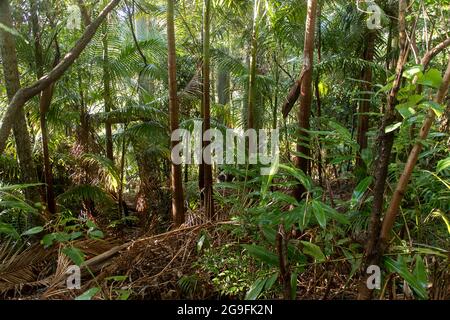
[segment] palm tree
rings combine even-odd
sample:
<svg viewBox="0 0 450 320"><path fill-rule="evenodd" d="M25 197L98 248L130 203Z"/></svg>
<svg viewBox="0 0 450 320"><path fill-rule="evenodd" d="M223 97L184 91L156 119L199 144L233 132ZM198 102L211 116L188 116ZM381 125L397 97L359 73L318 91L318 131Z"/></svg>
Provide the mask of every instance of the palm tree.
<svg viewBox="0 0 450 320"><path fill-rule="evenodd" d="M210 129L210 103L211 105L210 96L210 14L211 0L204 0L203 25L203 104L203 133ZM214 215L213 188L212 173L212 168L211 164L205 163L203 167L204 172L203 176L204 180L204 199L205 213L208 218L212 219ZM203 141L203 146L206 146L206 141ZM207 155L207 157L211 157L211 155Z"/></svg>
<svg viewBox="0 0 450 320"><path fill-rule="evenodd" d="M176 58L175 41L174 18L174 0L167 0L167 27L168 49L169 96L170 128L172 132L179 128L179 115L177 94L176 71ZM184 223L185 219L182 180L182 173L181 166L173 163L171 165L171 180L172 202L172 214L174 225L177 227ZM176 141L172 141L172 148L176 146Z"/></svg>

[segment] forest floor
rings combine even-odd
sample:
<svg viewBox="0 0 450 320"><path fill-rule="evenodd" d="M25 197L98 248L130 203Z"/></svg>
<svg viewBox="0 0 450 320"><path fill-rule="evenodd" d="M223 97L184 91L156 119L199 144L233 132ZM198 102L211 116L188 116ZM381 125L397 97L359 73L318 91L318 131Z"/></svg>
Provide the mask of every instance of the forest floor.
<svg viewBox="0 0 450 320"><path fill-rule="evenodd" d="M139 236L139 228L130 228L123 230L115 237L74 241L71 246L81 249L86 255L85 260L81 266L82 281L80 289L68 289L66 269L74 263L64 254L62 245L45 249L39 244L34 245L21 252L13 254L8 259L8 252L0 252L5 262L0 271L6 282L0 282L0 293L7 299L72 299L94 287L99 288L108 299L119 299L125 295L133 299L212 299L235 298L222 296L213 288L210 277L193 268L193 264L199 257L198 243L200 235L206 233L211 241L210 246L215 247L234 242L234 237L225 226L238 223L234 221L218 221L213 223L203 223L192 226L183 226L177 229L159 234L146 234ZM347 280L351 267L344 261L330 261L330 263L316 264L307 267L299 279L297 289L297 299L354 299L356 295L356 280ZM351 198L351 187L344 184L332 185L330 190L336 190L332 195L337 201ZM193 291L187 293L180 289L179 278L197 273L198 280Z"/></svg>

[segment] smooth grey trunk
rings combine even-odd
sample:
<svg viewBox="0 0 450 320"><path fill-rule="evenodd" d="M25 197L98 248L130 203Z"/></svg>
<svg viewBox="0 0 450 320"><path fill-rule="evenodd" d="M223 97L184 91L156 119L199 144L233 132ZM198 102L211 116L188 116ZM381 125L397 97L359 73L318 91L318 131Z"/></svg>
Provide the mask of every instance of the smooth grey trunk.
<svg viewBox="0 0 450 320"><path fill-rule="evenodd" d="M24 109L20 108L12 118L3 120L8 122L8 126L12 127L18 155L22 178L22 182L27 183L34 183L38 182L36 169L33 160L31 144ZM20 83L18 65L15 40L13 35L3 29L0 29L0 39L1 45L0 47L4 72L5 84L9 101L11 101L16 93L20 88ZM0 22L9 28L13 28L10 8L8 0L0 0ZM37 188L26 188L25 193L26 199L36 202L39 198L39 194Z"/></svg>

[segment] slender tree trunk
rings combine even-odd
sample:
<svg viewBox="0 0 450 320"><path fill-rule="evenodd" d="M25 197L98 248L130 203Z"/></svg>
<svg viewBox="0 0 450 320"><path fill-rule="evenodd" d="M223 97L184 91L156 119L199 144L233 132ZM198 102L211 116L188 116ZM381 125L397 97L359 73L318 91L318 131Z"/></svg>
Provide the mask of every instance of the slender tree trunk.
<svg viewBox="0 0 450 320"><path fill-rule="evenodd" d="M252 27L252 31L250 52L249 73L248 95L247 112L247 129L255 129L255 107L256 85L256 68L257 52L258 22L258 18L259 12L260 0L254 0L254 9Z"/></svg>
<svg viewBox="0 0 450 320"><path fill-rule="evenodd" d="M230 99L230 72L219 67L217 71L217 87L218 103L222 105L226 105L229 103Z"/></svg>
<svg viewBox="0 0 450 320"><path fill-rule="evenodd" d="M359 105L358 116L357 142L359 146L359 151L356 158L356 168L364 167L364 161L362 160L361 153L368 145L368 141L367 134L369 127L369 118L367 114L370 110L370 102L371 96L368 92L372 90L372 68L373 67L369 66L364 67L362 78L363 82L361 86L362 89L365 93L362 94L362 100ZM366 46L363 57L364 60L371 63L373 60L375 48L375 39L376 35L374 31L369 31L367 35L367 41Z"/></svg>
<svg viewBox="0 0 450 320"><path fill-rule="evenodd" d="M24 110L20 109L11 117L3 120L2 125L12 127L16 144L17 151L21 172L23 183L34 183L38 182L37 172L33 160L31 144ZM20 82L15 41L14 36L6 30L0 28L0 51L2 58L6 90L10 103L16 94L20 89ZM10 8L8 0L0 0L0 23L9 28L13 28ZM25 188L25 197L30 201L37 202L39 198L38 188Z"/></svg>
<svg viewBox="0 0 450 320"><path fill-rule="evenodd" d="M274 99L272 115L272 127L273 129L277 129L278 125L278 96L280 77L280 73L278 64L276 62L276 53L274 53L274 57L275 77L275 82Z"/></svg>
<svg viewBox="0 0 450 320"><path fill-rule="evenodd" d="M317 107L317 119L319 130L321 129L320 123L320 119L322 115L322 105L319 86L320 82L320 73L318 70L314 83L316 99ZM321 5L319 4L317 15L317 60L320 65L322 55L322 51L321 18ZM323 177L322 154L322 145L319 139L318 147L319 146L317 153L318 157L318 171L319 185L322 186L323 184Z"/></svg>
<svg viewBox="0 0 450 320"><path fill-rule="evenodd" d="M204 0L203 24L203 106L204 110L203 113L204 117L203 120L203 133L210 129L210 14L211 0ZM213 188L212 173L212 168L211 164L205 163L204 166L204 204L206 216L211 220L214 216ZM207 141L203 141L203 147L207 147ZM206 155L211 161L211 154Z"/></svg>
<svg viewBox="0 0 450 320"><path fill-rule="evenodd" d="M54 86L52 84L41 93L40 100L40 123L42 139L42 147L43 157L45 190L46 200L48 211L52 214L56 213L56 205L53 182L53 177L48 144L49 142L49 137L46 116L52 100ZM43 49L40 40L41 34L41 30L37 13L37 2L34 0L30 0L31 14L31 27L34 39L36 67L36 73L38 81L43 76L44 72ZM59 61L59 49L55 39L56 46L56 50L54 62L55 67Z"/></svg>
<svg viewBox="0 0 450 320"><path fill-rule="evenodd" d="M305 145L309 143L309 135L304 130L310 130L310 120L312 96L313 57L314 49L317 4L317 0L308 0L305 37L304 42L304 47L303 68L300 87L300 102L298 114L298 122L299 128L298 132L299 138L299 142L297 145L297 152L307 157L310 155L310 148ZM296 155L295 161L296 167L307 173L309 165L309 160L299 155ZM297 199L301 199L306 190L304 186L300 184L294 191L294 195Z"/></svg>
<svg viewBox="0 0 450 320"><path fill-rule="evenodd" d="M177 96L176 69L175 33L174 26L174 0L167 0L167 26L168 48L168 60L169 82L169 103L170 125L171 132L179 128L179 114ZM172 216L175 227L177 227L184 223L185 219L183 194L181 165L177 165L172 162L171 167L171 180L172 202ZM178 144L175 140L171 142L172 149Z"/></svg>
<svg viewBox="0 0 450 320"><path fill-rule="evenodd" d="M380 235L380 239L382 248L385 248L396 217L402 200L413 171L423 147L422 141L424 141L428 136L431 127L435 118L434 110L430 109L419 133L419 138L413 147L410 153L403 172L400 178L383 221ZM440 88L434 101L439 104L443 103L448 91L450 80L450 59Z"/></svg>
<svg viewBox="0 0 450 320"><path fill-rule="evenodd" d="M394 132L385 132L387 127L393 123L396 117L395 108L397 101L396 97L400 89L404 66L407 60L409 48L406 44L406 0L399 0L399 32L400 56L397 62L396 75L393 85L388 97L387 106L378 136L378 155L375 161L374 168L374 173L375 181L373 189L373 204L369 226L369 237L365 252L363 267L364 275L359 287L358 298L362 300L370 299L372 292L366 285L367 276L364 272L369 265L377 265L381 258L381 253L378 246L379 244L380 219L384 203L384 194L391 154L392 147L394 142Z"/></svg>
<svg viewBox="0 0 450 320"><path fill-rule="evenodd" d="M111 111L113 103L112 101L111 86L111 77L109 64L108 31L108 20L106 19L103 26L103 80L104 90L103 94L104 104L104 110L106 114ZM110 122L106 120L105 125L106 149L106 156L112 161L114 161L113 147L112 132L112 126Z"/></svg>
<svg viewBox="0 0 450 320"><path fill-rule="evenodd" d="M128 143L126 138L124 135L122 143L122 147L120 161L120 179L118 193L118 199L119 217L121 218L125 218L125 215L123 197L124 177L125 169L124 171L125 165L125 161L126 151ZM127 126L125 123L124 126L123 130L126 131Z"/></svg>

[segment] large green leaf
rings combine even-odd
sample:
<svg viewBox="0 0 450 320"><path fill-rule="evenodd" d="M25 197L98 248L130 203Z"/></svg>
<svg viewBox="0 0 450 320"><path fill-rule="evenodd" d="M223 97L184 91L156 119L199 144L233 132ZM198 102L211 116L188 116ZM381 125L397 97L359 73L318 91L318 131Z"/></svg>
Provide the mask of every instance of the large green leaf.
<svg viewBox="0 0 450 320"><path fill-rule="evenodd" d="M277 255L265 248L265 247L253 244L251 245L244 244L242 245L248 252L248 253L259 260L272 266L278 266L279 264L279 260Z"/></svg>
<svg viewBox="0 0 450 320"><path fill-rule="evenodd" d="M267 279L263 279L259 278L252 284L248 291L246 295L245 300L256 300L261 293L265 285Z"/></svg>
<svg viewBox="0 0 450 320"><path fill-rule="evenodd" d="M99 288L95 287L86 291L82 294L76 297L75 300L91 300L100 290Z"/></svg>
<svg viewBox="0 0 450 320"><path fill-rule="evenodd" d="M41 226L36 226L38 227L34 227L22 233L23 237L25 235L32 235L37 234L43 231L45 229Z"/></svg>
<svg viewBox="0 0 450 320"><path fill-rule="evenodd" d="M424 75L420 75L418 78L417 84L421 84L427 86L435 88L439 88L442 83L443 80L440 72L436 69L429 69Z"/></svg>
<svg viewBox="0 0 450 320"><path fill-rule="evenodd" d="M304 253L312 257L318 262L322 262L326 260L326 258L319 246L316 245L312 243L305 241L301 241L304 247L303 250Z"/></svg>
<svg viewBox="0 0 450 320"><path fill-rule="evenodd" d="M396 261L389 257L385 258L385 264L387 268L390 272L394 272L400 275L411 287L420 299L428 299L428 294L426 288L420 280L410 272L407 266L405 260L400 255Z"/></svg>
<svg viewBox="0 0 450 320"><path fill-rule="evenodd" d="M436 169L437 173L439 173L444 170L450 167L450 157L446 158L439 161L438 161Z"/></svg>
<svg viewBox="0 0 450 320"><path fill-rule="evenodd" d="M83 263L85 259L84 260L85 255L84 254L80 249L73 247L67 247L63 249L62 252L70 258L75 264L79 266Z"/></svg>
<svg viewBox="0 0 450 320"><path fill-rule="evenodd" d="M352 196L350 203L351 203L351 207L355 207L360 201L368 188L371 184L373 180L374 179L370 176L369 176L360 181L354 190Z"/></svg>
<svg viewBox="0 0 450 320"><path fill-rule="evenodd" d="M429 108L432 109L436 116L439 117L444 113L445 109L443 106L433 101L426 101L421 104L421 105L427 109Z"/></svg>
<svg viewBox="0 0 450 320"><path fill-rule="evenodd" d="M19 234L15 228L12 225L5 223L0 222L0 234L5 234L10 236L14 238L15 239L19 239Z"/></svg>
<svg viewBox="0 0 450 320"><path fill-rule="evenodd" d="M312 202L311 204L313 212L320 226L324 229L326 228L326 222L327 222L324 208L321 201L316 200L312 200Z"/></svg>

